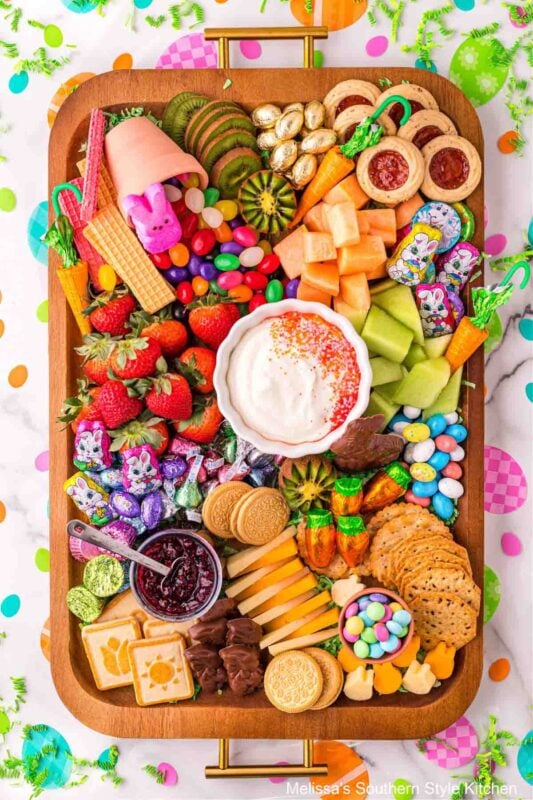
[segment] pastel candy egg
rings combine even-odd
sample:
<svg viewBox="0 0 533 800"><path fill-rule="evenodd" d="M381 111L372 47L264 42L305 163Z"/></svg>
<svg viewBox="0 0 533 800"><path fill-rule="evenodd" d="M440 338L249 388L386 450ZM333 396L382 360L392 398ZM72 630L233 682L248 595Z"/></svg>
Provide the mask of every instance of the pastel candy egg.
<svg viewBox="0 0 533 800"><path fill-rule="evenodd" d="M413 503L422 507L428 507L431 501L429 497L419 497L413 494L412 489L408 489L404 496L405 500L409 503Z"/></svg>
<svg viewBox="0 0 533 800"><path fill-rule="evenodd" d="M451 462L442 469L442 475L447 478L451 478L457 480L461 478L463 474L462 468L458 462Z"/></svg>
<svg viewBox="0 0 533 800"><path fill-rule="evenodd" d="M435 452L435 444L433 439L429 438L424 441L415 443L412 451L412 454L416 462L427 462Z"/></svg>
<svg viewBox="0 0 533 800"><path fill-rule="evenodd" d="M247 268L251 268L256 266L262 261L264 254L261 248L257 246L252 246L244 249L240 254L239 259L242 266Z"/></svg>
<svg viewBox="0 0 533 800"><path fill-rule="evenodd" d="M374 620L373 620L367 615L366 611L359 611L358 616L363 622L366 627L372 627Z"/></svg>
<svg viewBox="0 0 533 800"><path fill-rule="evenodd" d="M452 478L444 477L438 482L438 489L441 494L450 499L455 500L460 498L464 493L464 488L460 482Z"/></svg>
<svg viewBox="0 0 533 800"><path fill-rule="evenodd" d="M410 473L414 480L419 481L426 482L433 481L436 476L436 470L427 463L422 463L418 462L411 465L410 469Z"/></svg>
<svg viewBox="0 0 533 800"><path fill-rule="evenodd" d="M385 605L385 613L381 621L381 623L385 623L392 618L392 614L393 614L389 605Z"/></svg>
<svg viewBox="0 0 533 800"><path fill-rule="evenodd" d="M375 636L379 642L387 641L389 637L389 631L386 626L386 625L380 622L375 625L374 630Z"/></svg>
<svg viewBox="0 0 533 800"><path fill-rule="evenodd" d="M386 627L391 634L394 634L398 636L401 633L402 629L402 625L398 622L397 622L393 619L386 623Z"/></svg>
<svg viewBox="0 0 533 800"><path fill-rule="evenodd" d="M428 498L433 496L438 490L438 484L436 480L426 482L414 481L411 487L413 494L417 497L424 498Z"/></svg>
<svg viewBox="0 0 533 800"><path fill-rule="evenodd" d="M447 425L448 424L444 415L440 414L435 414L437 415L433 415L426 420L426 423L430 429L432 437L435 437L445 432Z"/></svg>
<svg viewBox="0 0 533 800"><path fill-rule="evenodd" d="M361 634L361 639L367 643L370 644L377 642L377 637L375 633L373 628L365 628Z"/></svg>
<svg viewBox="0 0 533 800"><path fill-rule="evenodd" d="M431 434L429 427L424 423L414 422L404 428L401 435L409 442L417 443L418 442L422 442L428 439Z"/></svg>
<svg viewBox="0 0 533 800"><path fill-rule="evenodd" d="M246 247L252 247L256 245L258 241L258 235L255 230L247 226L238 226L233 231L233 237L236 242Z"/></svg>
<svg viewBox="0 0 533 800"><path fill-rule="evenodd" d="M218 286L226 290L234 288L238 286L242 283L243 279L242 273L237 270L233 270L226 272L222 273L217 279Z"/></svg>
<svg viewBox="0 0 533 800"><path fill-rule="evenodd" d="M371 602L367 608L366 611L367 616L373 621L378 621L382 619L384 615L385 611L383 604L379 602Z"/></svg>
<svg viewBox="0 0 533 800"><path fill-rule="evenodd" d="M402 627L411 623L412 619L410 612L405 609L401 609L393 613L393 621L397 623Z"/></svg>
<svg viewBox="0 0 533 800"><path fill-rule="evenodd" d="M408 634L409 630L409 626L407 625L403 627L402 628L399 634L398 633L399 638L403 638Z"/></svg>
<svg viewBox="0 0 533 800"><path fill-rule="evenodd" d="M358 641L360 637L359 636L358 634L352 634L347 630L346 625L343 629L343 635L347 642L352 643L352 644Z"/></svg>
<svg viewBox="0 0 533 800"><path fill-rule="evenodd" d="M345 630L347 630L349 634L357 636L363 632L365 627L363 622L358 616L353 616L345 620Z"/></svg>
<svg viewBox="0 0 533 800"><path fill-rule="evenodd" d="M365 595L365 596L359 598L358 603L360 613L361 611L365 611L368 606L372 601L370 600L369 596Z"/></svg>
<svg viewBox="0 0 533 800"><path fill-rule="evenodd" d="M408 464L413 464L416 460L413 453L414 449L416 445L414 443L410 443L406 445L403 454L403 460Z"/></svg>
<svg viewBox="0 0 533 800"><path fill-rule="evenodd" d="M376 602L384 604L388 603L390 599L387 595L377 592L369 594L369 597L372 602Z"/></svg>
<svg viewBox="0 0 533 800"><path fill-rule="evenodd" d="M459 417L457 412L454 411L444 415L444 417L448 425L454 424L458 421Z"/></svg>
<svg viewBox="0 0 533 800"><path fill-rule="evenodd" d="M421 409L413 406L406 405L402 408L403 413L408 419L413 420L417 419L421 414Z"/></svg>
<svg viewBox="0 0 533 800"><path fill-rule="evenodd" d="M185 192L184 201L185 199L185 204L189 210L196 214L201 213L205 205L205 200L204 193L198 188L190 188Z"/></svg>
<svg viewBox="0 0 533 800"><path fill-rule="evenodd" d="M384 650L381 643L375 643L370 645L370 652L369 654L372 659L377 659L381 658L384 654Z"/></svg>
<svg viewBox="0 0 533 800"><path fill-rule="evenodd" d="M409 425L410 421L406 419L404 420L398 420L391 426L393 431L398 434L401 435L405 427Z"/></svg>
<svg viewBox="0 0 533 800"><path fill-rule="evenodd" d="M459 462L465 459L465 452L463 448L458 444L450 453L450 457L451 461L455 462Z"/></svg>
<svg viewBox="0 0 533 800"><path fill-rule="evenodd" d="M438 471L443 470L447 466L450 461L450 454L440 451L436 451L427 462Z"/></svg>
<svg viewBox="0 0 533 800"><path fill-rule="evenodd" d="M364 641L360 640L355 643L353 648L355 655L359 658L364 659L368 658L370 651L370 646Z"/></svg>
<svg viewBox="0 0 533 800"><path fill-rule="evenodd" d="M389 427L397 433L401 433L406 424L410 424L410 420L402 414L396 414L389 423ZM395 426L399 424L402 426L398 429Z"/></svg>
<svg viewBox="0 0 533 800"><path fill-rule="evenodd" d="M454 438L445 434L437 436L435 440L436 448L440 451L451 454L456 447L457 443Z"/></svg>
<svg viewBox="0 0 533 800"><path fill-rule="evenodd" d="M395 601L394 601L390 603L390 608L393 614L403 609L403 606L399 603Z"/></svg>
<svg viewBox="0 0 533 800"><path fill-rule="evenodd" d="M215 229L221 225L223 221L223 216L221 212L217 209L213 207L206 207L201 212L203 220L208 224L210 228Z"/></svg>
<svg viewBox="0 0 533 800"><path fill-rule="evenodd" d="M446 431L446 435L452 436L458 444L462 442L468 437L468 432L465 426L457 423L458 424L453 424L447 427Z"/></svg>
<svg viewBox="0 0 533 800"><path fill-rule="evenodd" d="M352 602L347 608L345 612L345 617L348 618L355 616L358 612L359 611L359 607L357 602Z"/></svg>
<svg viewBox="0 0 533 800"><path fill-rule="evenodd" d="M391 634L388 640L381 643L381 646L385 653L390 653L396 650L399 644L399 640L397 636L393 634Z"/></svg>
<svg viewBox="0 0 533 800"><path fill-rule="evenodd" d="M435 513L441 520L448 520L454 512L455 507L452 501L439 492L437 492L432 498L432 505Z"/></svg>

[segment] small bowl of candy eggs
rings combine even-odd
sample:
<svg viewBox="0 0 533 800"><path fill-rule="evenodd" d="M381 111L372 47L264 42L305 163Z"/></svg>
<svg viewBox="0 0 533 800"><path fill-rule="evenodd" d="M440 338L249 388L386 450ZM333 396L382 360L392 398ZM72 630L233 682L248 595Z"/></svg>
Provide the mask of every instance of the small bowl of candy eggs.
<svg viewBox="0 0 533 800"><path fill-rule="evenodd" d="M344 645L360 660L368 664L385 663L394 660L407 646L411 640L414 632L414 624L412 614L402 598L390 590L379 587L377 588L366 588L353 595L343 607L339 620L339 636Z"/></svg>

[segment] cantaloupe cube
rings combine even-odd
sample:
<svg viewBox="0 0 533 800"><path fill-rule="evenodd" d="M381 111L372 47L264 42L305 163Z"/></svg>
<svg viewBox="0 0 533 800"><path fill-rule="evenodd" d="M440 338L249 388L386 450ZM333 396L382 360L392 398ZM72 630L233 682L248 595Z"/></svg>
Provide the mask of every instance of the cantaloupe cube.
<svg viewBox="0 0 533 800"><path fill-rule="evenodd" d="M386 268L385 263L383 263L370 270L365 273L368 280L379 280L385 278L388 274Z"/></svg>
<svg viewBox="0 0 533 800"><path fill-rule="evenodd" d="M362 189L354 173L352 173L341 181L324 196L324 201L329 204L334 204L342 202L350 201L355 204L356 209L360 209L368 202L369 198Z"/></svg>
<svg viewBox="0 0 533 800"><path fill-rule="evenodd" d="M322 303L329 307L331 306L331 296L323 291L315 288L306 283L305 281L301 280L297 290L297 299L305 301Z"/></svg>
<svg viewBox="0 0 533 800"><path fill-rule="evenodd" d="M359 230L360 235L370 235L370 222L369 218L365 215L363 211L356 211Z"/></svg>
<svg viewBox="0 0 533 800"><path fill-rule="evenodd" d="M358 309L348 304L339 294L337 297L333 298L333 307L336 312L347 319L353 326L357 333L361 333L367 316L368 310ZM357 276L346 276L349 277L365 277L362 273Z"/></svg>
<svg viewBox="0 0 533 800"><path fill-rule="evenodd" d="M383 267L387 259L387 256L383 240L379 236L361 235L360 240L358 244L347 247L340 248L338 252L338 263L340 275L349 275L363 272L368 273Z"/></svg>
<svg viewBox="0 0 533 800"><path fill-rule="evenodd" d="M329 229L326 214L327 204L323 202L320 202L307 212L303 219L303 221L308 230L312 232L329 232Z"/></svg>
<svg viewBox="0 0 533 800"><path fill-rule="evenodd" d="M340 281L340 295L343 300L353 308L359 311L363 310L366 313L370 309L371 301L367 278L364 273L352 274L354 275L341 276Z"/></svg>
<svg viewBox="0 0 533 800"><path fill-rule="evenodd" d="M368 221L369 231L369 235L373 235L380 236L383 240L386 247L394 246L397 238L396 221L396 217L394 209L383 208L385 209L369 209L358 212L359 218Z"/></svg>
<svg viewBox="0 0 533 800"><path fill-rule="evenodd" d="M308 285L333 297L338 295L339 291L339 274L336 260L326 262L305 262L302 274L302 280Z"/></svg>
<svg viewBox="0 0 533 800"><path fill-rule="evenodd" d="M397 229L401 228L410 223L412 218L416 212L424 203L424 201L418 192L414 196L398 205L395 210L396 224Z"/></svg>
<svg viewBox="0 0 533 800"><path fill-rule="evenodd" d="M303 237L304 249L304 262L310 262L331 261L336 259L337 253L331 234L320 232L306 232Z"/></svg>
<svg viewBox="0 0 533 800"><path fill-rule="evenodd" d="M301 225L273 247L274 251L280 259L281 265L288 278L292 280L300 275L303 267L303 237L307 230L306 225Z"/></svg>
<svg viewBox="0 0 533 800"><path fill-rule="evenodd" d="M336 248L353 245L358 243L360 239L360 235L355 205L350 201L329 206L325 206L325 214L333 240L334 244Z"/></svg>

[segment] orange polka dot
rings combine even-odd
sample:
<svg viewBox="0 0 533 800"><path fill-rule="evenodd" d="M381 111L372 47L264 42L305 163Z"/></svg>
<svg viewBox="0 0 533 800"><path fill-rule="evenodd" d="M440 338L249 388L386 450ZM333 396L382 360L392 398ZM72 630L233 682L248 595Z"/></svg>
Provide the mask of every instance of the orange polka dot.
<svg viewBox="0 0 533 800"><path fill-rule="evenodd" d="M316 794L344 797L361 800L367 797L367 788L370 780L366 764L352 748L345 744L337 741L319 741L314 743L313 752L315 764L327 763L328 769L327 776L311 777L310 781Z"/></svg>
<svg viewBox="0 0 533 800"><path fill-rule="evenodd" d="M6 516L6 509L5 505L1 500L0 502L0 523L1 523L5 520Z"/></svg>
<svg viewBox="0 0 533 800"><path fill-rule="evenodd" d="M50 652L51 648L50 635L50 622L49 617L45 622L41 630L40 639L40 645L41 651L46 660L50 662Z"/></svg>
<svg viewBox="0 0 533 800"><path fill-rule="evenodd" d="M505 658L501 658L494 661L490 666L488 672L490 679L496 682L504 681L508 676L510 672L511 666L509 660Z"/></svg>
<svg viewBox="0 0 533 800"><path fill-rule="evenodd" d="M18 365L9 372L8 379L9 384L14 388L18 388L22 387L25 383L28 377L28 371L26 365Z"/></svg>
<svg viewBox="0 0 533 800"><path fill-rule="evenodd" d="M0 320L0 339L3 335L5 330L5 325L3 321L4 320Z"/></svg>
<svg viewBox="0 0 533 800"><path fill-rule="evenodd" d="M131 69L133 64L133 58L131 54L127 53L123 53L116 57L113 63L113 70Z"/></svg>
<svg viewBox="0 0 533 800"><path fill-rule="evenodd" d="M77 74L66 81L60 86L53 96L50 102L47 113L47 119L49 127L52 127L58 112L61 106L70 95L83 83L93 77L96 73L90 72Z"/></svg>
<svg viewBox="0 0 533 800"><path fill-rule="evenodd" d="M514 130L509 130L500 136L497 143L498 149L504 154L510 154L515 152L518 142L520 138L518 132Z"/></svg>

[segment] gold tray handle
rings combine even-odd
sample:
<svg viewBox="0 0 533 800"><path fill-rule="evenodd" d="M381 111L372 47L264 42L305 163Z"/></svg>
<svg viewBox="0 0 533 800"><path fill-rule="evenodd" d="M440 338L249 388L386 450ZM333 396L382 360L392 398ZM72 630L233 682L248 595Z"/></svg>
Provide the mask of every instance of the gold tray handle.
<svg viewBox="0 0 533 800"><path fill-rule="evenodd" d="M219 749L218 766L205 766L205 778L248 778L285 777L304 777L328 774L328 766L324 764L313 764L313 739L303 739L303 763L298 765L253 765L233 766L229 765L229 748L230 740L222 738L219 742Z"/></svg>
<svg viewBox="0 0 533 800"><path fill-rule="evenodd" d="M304 67L309 68L314 66L314 39L328 39L328 28L324 26L308 27L296 26L292 27L222 28L208 28L204 30L204 40L218 40L218 67L222 69L230 68L229 42L239 40L288 40L303 39L304 49Z"/></svg>

